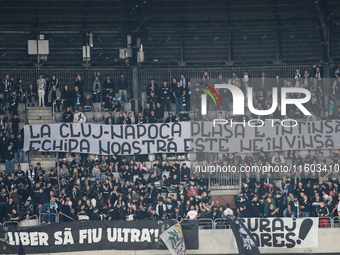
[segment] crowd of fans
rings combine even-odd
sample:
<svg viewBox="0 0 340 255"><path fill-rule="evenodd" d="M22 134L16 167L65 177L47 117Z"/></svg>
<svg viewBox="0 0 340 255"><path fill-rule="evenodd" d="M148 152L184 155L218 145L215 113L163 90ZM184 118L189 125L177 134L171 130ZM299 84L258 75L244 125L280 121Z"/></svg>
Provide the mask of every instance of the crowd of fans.
<svg viewBox="0 0 340 255"><path fill-rule="evenodd" d="M91 93L84 92L84 83L78 74L72 91L68 85L61 85L54 74L51 79L41 74L35 83L25 88L20 79L14 86L14 79L6 75L2 85L5 98L0 98L0 146L2 162L6 163L6 170L0 176L0 218L2 222L8 220L16 221L29 218L33 215L41 215L41 222L48 222L90 219L94 220L193 219L204 218L217 219L233 213L228 203L226 208L217 201L210 201L208 177L193 171L184 162L181 166L178 161L162 162L160 157L151 167L147 168L144 156L119 157L115 155L108 156L75 155L73 160L68 160L70 155L65 152L65 159L60 163L59 170L44 171L39 163L35 167L30 165L26 173L21 170L20 164L25 162L22 125L17 113L18 103L23 102L29 106L54 106L56 112L63 110L63 122L86 122L86 112L94 111L94 102L101 103L101 110L109 111L105 124L133 124L169 122L192 120L209 120L209 116L202 116L198 108L190 109L190 100L199 96L203 93L198 84L192 84L183 73L179 79L164 80L162 86L158 86L152 78L147 90L147 100L145 109L135 114L122 111L122 104L129 100L129 83L122 74L118 80L113 81L108 74L103 79L100 73L95 73ZM242 190L236 201L236 212L243 217L263 217L286 216L292 217L327 216L332 217L338 215L338 173L328 171L321 173L306 175L297 171L282 177L260 172L248 173L242 177ZM312 97L307 107L313 114L310 120L319 119L340 118L339 95L340 70L335 71L330 90L324 92L321 67L315 67L315 72L312 76L306 70L302 74L297 68L295 76L288 79L274 78L275 84L269 81L264 71L259 79L253 80L246 70L240 79L236 73L232 73L231 78L224 78L222 74L215 78L222 83L232 84L241 88L245 93L248 85L256 88L253 100L257 109L271 109L271 87L304 87L311 91ZM225 155L220 161L215 155L205 164L236 165L247 165L266 164L277 165L284 164L285 158L278 153L272 155L262 152L257 155L248 154L244 159L239 155ZM295 151L285 157L293 157L294 165L307 164L333 165L340 163L340 150L329 159L324 158L321 151L317 156L312 150L304 160L299 156L299 152ZM231 94L227 91L218 91L225 101L232 102ZM220 109L227 111L226 118L231 118L231 112L227 103ZM207 71L200 79L209 84L210 77ZM292 107L288 114L296 116L301 114ZM17 152L19 166L15 170L14 161ZM298 94L289 94L292 98L302 96ZM119 112L119 117L115 119L114 112ZM170 113L174 105L176 110L174 114ZM164 118L164 112L169 112L168 117ZM192 118L189 117L189 112L193 113ZM275 113L270 117L276 118Z"/></svg>
<svg viewBox="0 0 340 255"><path fill-rule="evenodd" d="M327 159L321 150L317 155L313 149L303 159L300 155L300 151L295 151L291 158L293 165L303 167L295 171L280 174L269 172L265 173L255 172L246 172L242 178L242 186L240 194L236 201L237 212L243 217L335 217L340 216L340 209L339 176L340 150L330 151L330 155ZM285 158L280 153L276 152L271 159L265 152L260 152L257 158L250 153L243 159L236 154L229 163L239 165L269 165L278 166L285 163ZM304 171L308 165L316 171ZM223 164L229 164L226 160Z"/></svg>

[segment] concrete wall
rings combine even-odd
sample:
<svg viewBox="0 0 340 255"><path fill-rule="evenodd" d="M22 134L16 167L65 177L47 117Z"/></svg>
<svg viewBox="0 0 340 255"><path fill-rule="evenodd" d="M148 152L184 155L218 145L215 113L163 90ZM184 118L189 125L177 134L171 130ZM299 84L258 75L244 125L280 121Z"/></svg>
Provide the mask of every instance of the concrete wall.
<svg viewBox="0 0 340 255"><path fill-rule="evenodd" d="M199 250L191 250L186 253L190 254L202 255L211 254L238 254L238 252L232 231L228 229L226 230L199 230ZM340 247L339 243L340 233L340 228L332 228L322 229L319 229L319 247L303 249L287 249L289 248L266 249L260 248L261 254L294 254L317 253L315 254L325 253L340 254ZM120 255L157 255L170 254L169 250L154 250L132 251L117 251L107 250L105 251L72 252L64 253L51 253L51 255L66 255L64 254L73 255L113 255L111 254Z"/></svg>

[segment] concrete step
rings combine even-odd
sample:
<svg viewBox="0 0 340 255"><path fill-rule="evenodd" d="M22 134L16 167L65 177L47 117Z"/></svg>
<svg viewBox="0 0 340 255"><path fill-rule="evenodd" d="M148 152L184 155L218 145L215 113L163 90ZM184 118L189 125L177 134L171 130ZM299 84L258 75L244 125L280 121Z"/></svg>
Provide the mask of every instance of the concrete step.
<svg viewBox="0 0 340 255"><path fill-rule="evenodd" d="M41 157L43 156L43 152L37 151L31 151L30 153L30 157ZM52 157L56 157L56 152L50 152L50 156Z"/></svg>
<svg viewBox="0 0 340 255"><path fill-rule="evenodd" d="M53 116L49 115L51 116L28 116L27 118L30 120L53 120Z"/></svg>
<svg viewBox="0 0 340 255"><path fill-rule="evenodd" d="M42 107L37 106L33 107L28 107L28 111L35 110L47 110L52 111L52 107Z"/></svg>
<svg viewBox="0 0 340 255"><path fill-rule="evenodd" d="M28 119L28 123L31 125L40 124L52 124L53 122L53 120L34 120Z"/></svg>
<svg viewBox="0 0 340 255"><path fill-rule="evenodd" d="M27 115L29 118L32 117L40 116L43 117L48 117L52 116L52 113L50 112L28 112Z"/></svg>
<svg viewBox="0 0 340 255"><path fill-rule="evenodd" d="M56 167L56 165L55 161L46 161L45 159L43 160L31 160L31 164L35 167L39 161L41 164L41 168L44 170L51 169Z"/></svg>

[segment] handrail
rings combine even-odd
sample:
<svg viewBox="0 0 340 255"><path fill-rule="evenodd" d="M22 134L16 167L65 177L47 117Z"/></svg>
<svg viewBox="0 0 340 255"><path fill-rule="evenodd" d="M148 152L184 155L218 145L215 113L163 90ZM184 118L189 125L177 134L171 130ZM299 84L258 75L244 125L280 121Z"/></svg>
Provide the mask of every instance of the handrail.
<svg viewBox="0 0 340 255"><path fill-rule="evenodd" d="M18 221L6 221L2 224L4 225L9 224L15 224L19 225L20 222Z"/></svg>
<svg viewBox="0 0 340 255"><path fill-rule="evenodd" d="M69 219L73 221L76 221L74 219L67 215L63 213L59 213L63 216L64 216ZM58 218L59 218L59 217L58 216Z"/></svg>
<svg viewBox="0 0 340 255"><path fill-rule="evenodd" d="M53 123L57 122L56 121L56 117L55 114L56 116L55 112L56 100L54 100L52 104L53 105L52 108L53 119Z"/></svg>
<svg viewBox="0 0 340 255"><path fill-rule="evenodd" d="M54 215L55 217L55 222L58 223L59 221L59 215L55 213L41 213L38 218L39 220L39 225L41 225L41 217L43 214L45 218L47 214L48 215L51 214L49 215Z"/></svg>

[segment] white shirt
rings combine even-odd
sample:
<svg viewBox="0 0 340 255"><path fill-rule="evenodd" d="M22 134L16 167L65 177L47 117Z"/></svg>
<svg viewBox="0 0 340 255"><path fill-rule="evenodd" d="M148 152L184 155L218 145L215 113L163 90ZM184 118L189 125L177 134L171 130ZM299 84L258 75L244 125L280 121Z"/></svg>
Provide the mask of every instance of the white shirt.
<svg viewBox="0 0 340 255"><path fill-rule="evenodd" d="M187 214L190 220L194 220L196 218L197 214L198 213L194 210L192 210L187 213Z"/></svg>
<svg viewBox="0 0 340 255"><path fill-rule="evenodd" d="M75 113L74 116L74 123L84 123L86 122L86 118L84 114L81 112L77 112L79 113Z"/></svg>
<svg viewBox="0 0 340 255"><path fill-rule="evenodd" d="M44 90L46 82L47 81L43 78L44 79L38 79L37 81L39 91L40 90Z"/></svg>
<svg viewBox="0 0 340 255"><path fill-rule="evenodd" d="M227 207L223 213L224 216L233 216L234 215L232 209L228 208Z"/></svg>

